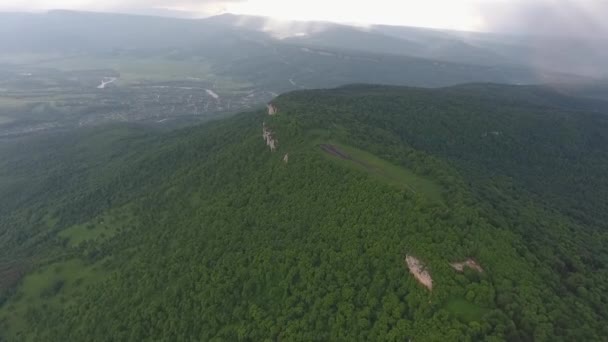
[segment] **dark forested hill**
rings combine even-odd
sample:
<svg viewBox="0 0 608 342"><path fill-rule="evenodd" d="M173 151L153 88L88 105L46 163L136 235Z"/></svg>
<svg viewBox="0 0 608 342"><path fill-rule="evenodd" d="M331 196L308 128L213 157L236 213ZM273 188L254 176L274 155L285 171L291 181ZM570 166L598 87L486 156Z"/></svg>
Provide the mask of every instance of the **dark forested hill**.
<svg viewBox="0 0 608 342"><path fill-rule="evenodd" d="M608 335L608 245L606 196L608 192L608 109L603 101L570 97L546 88L478 84L433 90L427 89L356 85L332 90L300 91L277 97L268 109L169 133L154 132L139 127L113 126L3 141L0 151L0 340L88 341L136 340L239 340L588 341L601 340Z"/></svg>

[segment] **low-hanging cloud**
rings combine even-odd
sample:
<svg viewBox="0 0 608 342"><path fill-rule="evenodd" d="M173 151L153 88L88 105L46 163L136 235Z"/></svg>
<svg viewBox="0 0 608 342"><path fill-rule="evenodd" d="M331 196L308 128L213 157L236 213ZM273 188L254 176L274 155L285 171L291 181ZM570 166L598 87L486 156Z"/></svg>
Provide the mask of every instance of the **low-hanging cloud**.
<svg viewBox="0 0 608 342"><path fill-rule="evenodd" d="M47 0L0 0L0 11L43 11L55 9L64 9L86 11L114 12L140 14L157 14L162 15L190 17L204 15L212 15L224 12L226 4L245 1L248 0L57 0L53 1Z"/></svg>
<svg viewBox="0 0 608 342"><path fill-rule="evenodd" d="M581 36L588 37L603 38L608 31L608 22L605 18L608 13L608 1L600 0L511 0L507 1L481 1L478 6L479 14L482 20L482 28L487 31L535 35L577 37Z"/></svg>
<svg viewBox="0 0 608 342"><path fill-rule="evenodd" d="M528 41L527 48L518 51L511 57L523 59L526 63L540 66L538 70L548 68L575 72L593 76L608 76L608 22L604 17L608 12L608 0L377 0L373 1L323 0L0 0L0 11L41 11L60 8L64 9L158 15L184 17L201 17L229 12L270 16L286 19L317 20L371 24L381 24L406 25L506 33L516 35ZM284 37L320 28L309 23L297 23L267 19L262 27L263 31L278 32Z"/></svg>
<svg viewBox="0 0 608 342"><path fill-rule="evenodd" d="M191 15L218 14L228 9L245 8L251 13L255 8L255 14L272 16L293 9L307 13L311 20L344 21L344 17L355 23L357 18L368 24L397 24L398 18L404 21L402 25L416 25L416 19L446 28L444 23L450 20L464 28L474 28L488 31L530 34L581 35L594 34L598 36L608 32L608 22L601 17L608 14L608 1L602 0L384 0L351 2L343 0L141 0L0 0L0 10L11 10L15 11L30 10L68 9L94 11L109 11L133 13L139 13L165 9Z"/></svg>
<svg viewBox="0 0 608 342"><path fill-rule="evenodd" d="M480 2L478 9L484 31L505 33L518 35L528 40L530 50L521 55L531 64L544 69L550 68L556 70L566 72L574 72L596 77L605 77L608 73L608 21L604 20L608 12L608 1L598 0L510 0L506 1L490 1Z"/></svg>

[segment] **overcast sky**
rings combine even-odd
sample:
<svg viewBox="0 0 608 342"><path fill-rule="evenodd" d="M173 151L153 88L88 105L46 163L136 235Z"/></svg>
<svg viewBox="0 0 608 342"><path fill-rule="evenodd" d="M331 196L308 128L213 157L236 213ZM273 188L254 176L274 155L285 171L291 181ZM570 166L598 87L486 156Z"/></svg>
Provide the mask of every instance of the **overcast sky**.
<svg viewBox="0 0 608 342"><path fill-rule="evenodd" d="M481 31L559 33L571 35L590 34L600 36L608 34L608 5L608 0L177 0L176 0L0 0L0 11L42 11L50 9L66 9L166 15L188 17L199 17L227 13L262 15L283 19L314 20L367 24L387 24Z"/></svg>

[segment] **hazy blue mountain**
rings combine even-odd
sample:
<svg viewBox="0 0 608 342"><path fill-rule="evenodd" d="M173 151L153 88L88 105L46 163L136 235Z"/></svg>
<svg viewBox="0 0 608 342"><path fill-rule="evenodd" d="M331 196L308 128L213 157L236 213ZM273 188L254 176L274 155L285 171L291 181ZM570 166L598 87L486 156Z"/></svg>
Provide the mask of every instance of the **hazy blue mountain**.
<svg viewBox="0 0 608 342"><path fill-rule="evenodd" d="M111 121L127 121L179 126L198 122L261 106L281 93L299 89L330 88L353 83L363 83L431 87L441 87L474 82L517 84L586 84L588 80L565 69L539 68L529 61L529 42L519 37L388 26L357 27L323 22L282 21L252 16L223 15L204 19L190 19L65 11L53 11L41 14L0 13L0 71L4 76L0 80L0 136L84 126Z"/></svg>
<svg viewBox="0 0 608 342"><path fill-rule="evenodd" d="M380 54L394 54L450 62L490 66L519 65L523 67L533 66L538 69L530 55L533 48L539 44L558 46L559 41L549 39L541 42L537 39L509 38L499 35L466 33L428 29L378 25L365 28L322 22L279 21L263 17L232 15L228 14L204 19L189 19L64 11L52 11L46 14L0 13L0 35L2 39L4 52L17 51L58 51L103 53L116 49L154 51L181 48L201 48L203 55L212 50L233 48L230 53L246 55L247 49L239 50L229 44L253 41L261 45L274 44L290 44L359 51ZM553 64L549 64L545 71L561 71L555 65L576 59L580 54L565 53ZM587 54L588 61L596 61L600 58L594 54Z"/></svg>
<svg viewBox="0 0 608 342"><path fill-rule="evenodd" d="M171 48L204 46L210 42L221 43L222 41L234 39L245 32L228 27L214 25L203 20L190 20L159 17L64 11L52 11L46 14L0 14L0 32L4 46L2 51L58 51L103 53L115 49L138 50L138 49L151 51ZM246 31L250 35L261 36L253 31Z"/></svg>

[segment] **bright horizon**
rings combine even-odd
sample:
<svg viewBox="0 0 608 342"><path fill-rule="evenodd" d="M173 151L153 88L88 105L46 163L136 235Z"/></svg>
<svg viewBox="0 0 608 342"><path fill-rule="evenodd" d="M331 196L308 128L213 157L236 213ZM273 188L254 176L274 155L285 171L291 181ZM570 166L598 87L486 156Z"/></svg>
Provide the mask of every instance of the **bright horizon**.
<svg viewBox="0 0 608 342"><path fill-rule="evenodd" d="M473 31L481 30L483 26L481 15L477 14L473 3L479 0L469 0L448 2L441 0L428 0L423 2L412 0L377 0L373 7L367 2L330 1L322 0L308 0L304 2L277 2L273 0L254 0L256 1L234 2L226 3L226 11L230 13L265 16L280 19L307 21L312 20L356 24L374 24L395 25ZM441 5L445 10L439 12L435 9ZM347 12L343 8L348 8Z"/></svg>
<svg viewBox="0 0 608 342"><path fill-rule="evenodd" d="M608 32L608 23L603 19L603 15L608 12L608 2L600 0L412 0L377 0L373 1L321 0L137 0L1 0L0 11L32 11L37 12L58 9L152 15L188 18L212 16L227 13L262 16L285 20L320 21L368 25L379 24L471 31L526 33L546 33L582 36L592 35L601 37Z"/></svg>
<svg viewBox="0 0 608 342"><path fill-rule="evenodd" d="M363 25L378 24L465 30L479 30L483 27L482 17L477 12L476 2L502 2L505 0L463 0L455 1L433 0L420 1L414 0L376 0L372 6L368 1L355 2L336 0L278 1L274 0L208 1L149 1L148 5L144 1L132 0L119 1L115 0L102 1L90 0L60 0L56 1L38 0L25 1L21 0L4 0L0 5L0 11L15 11L38 12L63 9L67 10L109 12L132 14L156 15L182 17L205 17L229 13L239 15L247 15L262 16L282 20L313 21L322 21ZM437 11L437 7L442 7L443 11Z"/></svg>

